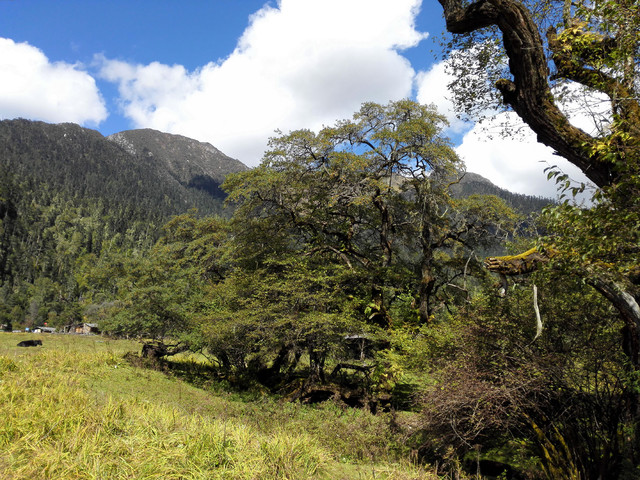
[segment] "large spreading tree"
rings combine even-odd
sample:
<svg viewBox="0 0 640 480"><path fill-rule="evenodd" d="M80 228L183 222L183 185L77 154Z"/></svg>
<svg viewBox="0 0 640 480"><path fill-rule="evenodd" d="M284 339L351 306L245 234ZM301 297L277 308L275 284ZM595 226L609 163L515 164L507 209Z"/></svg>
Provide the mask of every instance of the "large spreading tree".
<svg viewBox="0 0 640 480"><path fill-rule="evenodd" d="M402 100L384 105L365 103L353 118L322 129L318 134L303 129L273 138L261 167L232 176L225 183L232 201L237 202L236 218L240 218L253 246L247 249L253 262L276 247L297 251L298 255L319 257L338 262L357 274L362 285L368 285L370 320L382 326L388 326L390 320L387 313L390 301L407 285L414 294L420 323L428 323L436 310L446 302L446 290L462 280L465 265L478 244L499 233L507 220L513 222L515 215L496 197L476 197L462 201L452 198L449 189L460 177L463 167L448 141L442 134L446 121L433 107Z"/></svg>
<svg viewBox="0 0 640 480"><path fill-rule="evenodd" d="M453 43L477 55L476 65L486 66L495 87L500 93L504 105L516 112L537 135L538 140L581 169L598 188L594 207L587 210L563 206L547 218L554 236L548 240L556 246L565 269L582 277L610 301L624 320L630 333L630 356L637 366L640 347L640 236L640 178L640 59L640 6L637 1L615 0L600 2L520 2L509 0L485 0L469 3L456 0L439 0L444 10L447 28L458 39ZM607 99L610 105L609 117L595 134L590 134L571 124L569 117L561 107L568 86ZM477 76L478 70L458 69L454 89L460 105L467 105L473 111L473 102L469 102L470 92L465 91L465 77ZM488 49L502 52L504 57L481 55ZM566 175L557 175L565 182Z"/></svg>
<svg viewBox="0 0 640 480"><path fill-rule="evenodd" d="M540 246L521 255L488 259L488 268L506 276L529 273L546 264L536 281L547 285L544 292L547 328L553 329L557 319L556 339L543 335L536 350L527 352L524 364L538 352L544 352L541 360L503 370L493 387L514 374L523 374L541 367L538 377L550 382L536 396L533 409L522 404L534 391L530 384L516 396L516 403L506 399L485 403L492 406L511 405L523 422L537 442L549 478L620 478L624 471L637 473L640 420L637 385L640 345L640 6L636 0L607 0L600 2L485 0L466 2L459 0L441 0L448 31L453 34L451 63L455 78L453 86L458 105L471 114L484 110L490 102L500 101L503 107L514 112L536 133L538 141L579 167L597 187L590 207L578 207L568 202L546 212L544 219L548 234ZM592 98L606 99L608 110L592 134L572 125L566 107L567 93L578 92ZM559 354L570 359L569 367L555 372L549 368L548 357ZM583 286L593 287L605 302L596 315L586 304L596 301ZM598 351L597 361L584 359L604 340L622 348ZM550 172L565 190L577 191L564 173ZM496 320L502 323L518 316L509 309L510 301ZM571 417L553 416L558 405L573 413ZM589 340L574 350L566 346L577 339ZM535 411L544 405L543 396L551 400L538 418ZM610 312L616 312L619 323L612 322ZM591 374L595 379L581 384Z"/></svg>

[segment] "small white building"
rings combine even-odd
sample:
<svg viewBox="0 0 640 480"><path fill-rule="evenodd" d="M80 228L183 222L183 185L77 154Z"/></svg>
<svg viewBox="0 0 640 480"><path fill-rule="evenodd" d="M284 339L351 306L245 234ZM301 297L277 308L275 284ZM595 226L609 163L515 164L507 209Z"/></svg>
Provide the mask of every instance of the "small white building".
<svg viewBox="0 0 640 480"><path fill-rule="evenodd" d="M34 327L33 332L34 333L56 333L57 329L53 327L37 326L39 327Z"/></svg>

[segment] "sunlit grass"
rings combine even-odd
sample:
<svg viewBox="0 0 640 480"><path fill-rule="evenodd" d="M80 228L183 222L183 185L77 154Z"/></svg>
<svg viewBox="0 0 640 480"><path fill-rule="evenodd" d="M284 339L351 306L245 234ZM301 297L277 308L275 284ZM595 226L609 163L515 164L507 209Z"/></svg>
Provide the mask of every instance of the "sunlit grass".
<svg viewBox="0 0 640 480"><path fill-rule="evenodd" d="M383 418L329 404L316 408L280 402L268 397L246 401L235 395L206 391L156 371L135 368L122 359L125 352L140 349L135 342L109 340L98 336L0 334L0 479L248 479L363 478L411 479L430 478L425 472L401 460L390 446ZM43 339L43 347L21 348L15 345L26 338Z"/></svg>

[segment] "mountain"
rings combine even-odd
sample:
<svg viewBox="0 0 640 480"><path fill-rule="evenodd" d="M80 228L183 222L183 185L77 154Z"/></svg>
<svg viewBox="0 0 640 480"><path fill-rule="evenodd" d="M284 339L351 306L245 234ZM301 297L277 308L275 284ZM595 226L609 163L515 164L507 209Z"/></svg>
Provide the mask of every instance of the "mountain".
<svg viewBox="0 0 640 480"><path fill-rule="evenodd" d="M499 187L494 184L489 180L476 173L467 172L463 175L458 183L452 186L452 194L460 199L474 194L485 195L495 195L502 199L515 210L525 215L533 213L539 212L545 207L554 203L553 199L514 193Z"/></svg>
<svg viewBox="0 0 640 480"><path fill-rule="evenodd" d="M148 130L136 130L105 137L98 132L69 123L56 125L19 119L0 121L0 323L22 322L26 319L33 324L74 322L79 318L77 299L82 296L88 267L114 255L131 255L144 251L156 242L161 234L161 227L174 215L182 214L195 207L201 215L225 214L224 194L219 187L227 174L247 169L243 164L226 156L212 146L179 136Z"/></svg>
<svg viewBox="0 0 640 480"><path fill-rule="evenodd" d="M181 213L193 207L198 208L201 214L221 213L224 194L219 187L227 174L248 168L241 163L226 156L212 146L182 137L149 130L137 130L116 134L106 138L96 131L68 123L55 125L24 120L0 121L0 165L22 184L27 183L34 189L44 185L55 191L63 191L78 198L101 198L107 202L127 203L159 213L164 216Z"/></svg>
<svg viewBox="0 0 640 480"><path fill-rule="evenodd" d="M184 212L194 207L203 215L222 213L225 194L219 187L228 174L247 170L246 166L239 161L229 157L210 144L201 142L182 136L146 129L123 131L104 138L99 132L68 123L56 125L19 119L0 121L0 169L30 190L45 188L55 192L63 191L76 198L100 198L107 202L127 203L165 217ZM458 184L453 186L454 195L463 197L473 194L491 194L501 197L514 208L526 214L540 210L553 200L512 193L498 187L478 174L466 173Z"/></svg>
<svg viewBox="0 0 640 480"><path fill-rule="evenodd" d="M516 211L525 216L532 214L540 213L542 209L555 203L553 199L537 196L533 196L511 192L495 185L488 179L478 174L469 172L457 172L453 175L447 177L446 182L451 183L450 190L451 195L455 198L464 198L474 195L493 195L498 197L505 201L508 205ZM395 176L391 182L396 186L400 186L404 180L400 177Z"/></svg>
<svg viewBox="0 0 640 480"><path fill-rule="evenodd" d="M188 189L201 190L216 198L224 198L225 194L219 187L229 173L234 173L246 170L246 166L239 161L231 158L221 152L209 143L203 143L183 136L170 134L148 129L123 131L106 138L117 144L130 154L152 163L156 171L170 183L174 181Z"/></svg>

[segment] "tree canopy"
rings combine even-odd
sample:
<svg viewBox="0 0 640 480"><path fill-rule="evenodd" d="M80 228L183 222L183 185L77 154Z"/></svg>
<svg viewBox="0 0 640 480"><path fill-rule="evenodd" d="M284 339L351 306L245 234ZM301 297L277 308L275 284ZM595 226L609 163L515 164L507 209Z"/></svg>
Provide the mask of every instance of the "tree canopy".
<svg viewBox="0 0 640 480"><path fill-rule="evenodd" d="M246 227L258 232L268 231L272 241L262 245L285 245L291 249L292 238L296 238L295 249L306 255L323 255L341 263L369 279L371 302L379 325L387 325L386 312L389 300L398 293L385 289L402 278L415 289L420 322L427 323L436 308L446 302L447 290L461 275L461 263L466 262L474 248L488 238L505 232L517 217L497 197L479 197L463 200L452 199L449 189L463 173L463 166L442 132L446 121L432 108L404 99L385 106L366 102L353 118L323 129L317 134L303 129L273 138L261 166L249 172L230 176L225 184L230 193L230 200L238 203L237 218L253 217L255 223ZM448 262L434 260L438 255L450 258ZM248 249L254 257L260 250ZM273 242L283 234L281 243Z"/></svg>

